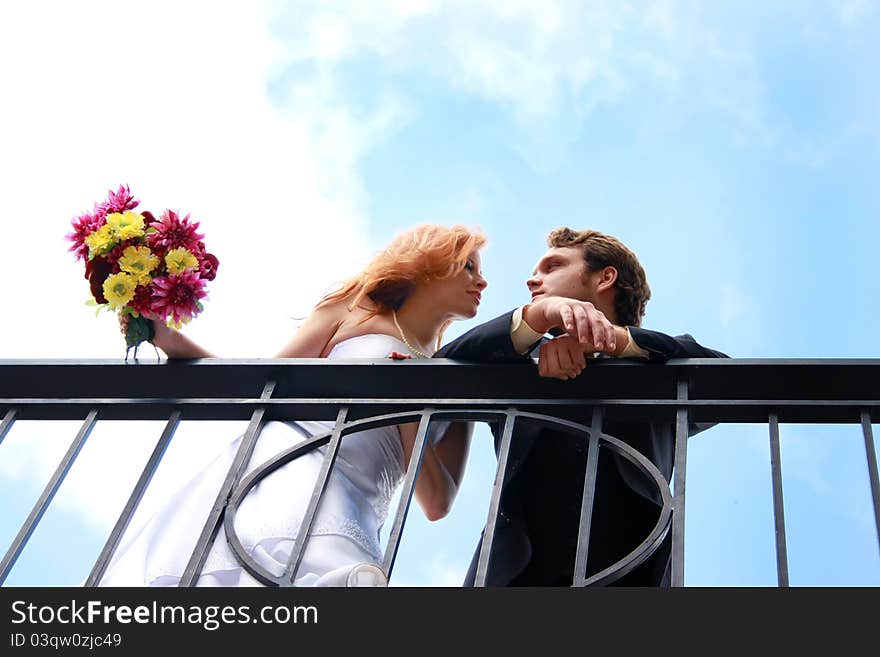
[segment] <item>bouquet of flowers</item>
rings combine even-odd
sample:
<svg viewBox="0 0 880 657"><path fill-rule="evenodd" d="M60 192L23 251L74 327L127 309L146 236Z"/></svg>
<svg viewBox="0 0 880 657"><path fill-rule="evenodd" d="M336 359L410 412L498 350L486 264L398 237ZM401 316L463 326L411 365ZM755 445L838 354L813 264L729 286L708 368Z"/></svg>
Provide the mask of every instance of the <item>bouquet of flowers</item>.
<svg viewBox="0 0 880 657"><path fill-rule="evenodd" d="M196 233L200 222L190 222L189 217L167 209L158 220L150 211L135 211L140 202L131 195L128 186L120 185L117 191L110 190L106 200L95 205L94 211L71 220L74 231L65 237L72 242L70 249L85 265L85 278L89 281L92 297L87 303L129 316L125 338L127 351L145 341L152 341L154 334L151 318L157 318L176 328L189 321L204 309L200 300L206 297L205 283L215 278L219 259L206 251L202 234Z"/></svg>

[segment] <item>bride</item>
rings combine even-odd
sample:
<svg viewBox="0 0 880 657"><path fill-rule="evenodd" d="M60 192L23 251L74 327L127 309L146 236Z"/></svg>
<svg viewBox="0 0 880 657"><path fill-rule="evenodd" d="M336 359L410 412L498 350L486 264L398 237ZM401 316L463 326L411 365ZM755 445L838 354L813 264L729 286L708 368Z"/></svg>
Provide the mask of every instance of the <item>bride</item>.
<svg viewBox="0 0 880 657"><path fill-rule="evenodd" d="M481 274L479 249L485 244L485 237L460 226L423 225L400 234L361 273L321 301L276 358L428 358L438 346L443 332L451 321L475 316L486 281ZM402 480L414 446L416 423L370 429L343 438L293 583L298 586L387 586L387 577L380 567L382 558L378 536L395 490ZM205 500L213 500L231 465L241 441L240 435L179 491L137 531L130 531L105 572L100 586L173 586L179 583L205 520ZM319 448L300 456L265 477L243 498L235 518L235 531L249 555L268 571L280 577L287 564L327 448ZM430 521L445 517L454 499L464 471L472 427L470 423L431 422L414 496ZM249 471L310 436L329 431L333 423L311 421L273 422L264 425L250 461ZM259 586L259 582L240 565L221 532L217 534L198 581L197 586ZM182 334L154 320L154 344L170 358L201 358L214 356Z"/></svg>

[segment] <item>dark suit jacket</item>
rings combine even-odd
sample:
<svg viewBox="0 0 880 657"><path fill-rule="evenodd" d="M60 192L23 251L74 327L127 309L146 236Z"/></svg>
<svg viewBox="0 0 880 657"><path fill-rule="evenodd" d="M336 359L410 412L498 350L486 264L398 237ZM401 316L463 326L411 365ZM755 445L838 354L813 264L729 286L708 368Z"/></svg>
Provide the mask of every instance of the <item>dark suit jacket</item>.
<svg viewBox="0 0 880 657"><path fill-rule="evenodd" d="M561 432L518 421L512 440L487 583L491 585L570 585L572 581L586 458L585 443ZM628 554L649 534L659 515L660 500L644 477L625 459L616 455L612 458L600 457L587 572L597 572ZM466 333L436 353L435 357L477 362L531 362L530 358L515 352L510 336L511 311ZM668 479L672 476L674 437L672 424L637 422L605 423L602 431L625 441L649 458ZM673 336L629 326L632 339L650 354L650 362L663 362L671 358L727 357L720 352L702 347L689 335ZM668 544L650 560L620 583L638 585L661 585L665 580L668 562ZM473 584L479 549L478 545L465 584ZM493 427L497 454L500 440L497 427Z"/></svg>

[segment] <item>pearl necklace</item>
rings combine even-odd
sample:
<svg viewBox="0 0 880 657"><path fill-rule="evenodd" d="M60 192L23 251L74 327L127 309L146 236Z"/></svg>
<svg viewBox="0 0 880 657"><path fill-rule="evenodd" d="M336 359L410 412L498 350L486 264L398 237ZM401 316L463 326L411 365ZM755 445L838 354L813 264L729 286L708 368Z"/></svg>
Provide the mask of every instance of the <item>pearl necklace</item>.
<svg viewBox="0 0 880 657"><path fill-rule="evenodd" d="M396 311L392 310L392 315L394 323L399 332L401 338L403 342L410 350L415 355L421 358L431 358L431 355L425 353L417 349L410 344L405 335L399 323L396 315Z"/></svg>

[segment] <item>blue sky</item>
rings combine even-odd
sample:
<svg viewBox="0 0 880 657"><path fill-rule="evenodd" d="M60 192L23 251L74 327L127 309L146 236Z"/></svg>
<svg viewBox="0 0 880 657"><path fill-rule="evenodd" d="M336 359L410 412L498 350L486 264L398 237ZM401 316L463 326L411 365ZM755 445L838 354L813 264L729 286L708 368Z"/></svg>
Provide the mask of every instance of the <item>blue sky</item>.
<svg viewBox="0 0 880 657"><path fill-rule="evenodd" d="M58 2L0 9L0 82L6 89L0 132L5 229L14 253L0 264L9 291L36 244L42 256L38 272L28 265L30 290L51 289L52 296L27 293L0 328L0 358L118 357L120 340L110 315L96 319L82 304L88 292L61 239L70 217L89 208L109 187L126 181L147 208L169 206L193 212L222 263L205 313L186 331L225 357L269 357L320 295L404 227L427 221L480 226L491 240L483 261L489 285L477 320L453 326L449 338L526 300L524 281L544 249L544 235L556 226L592 227L619 236L639 254L654 290L644 325L670 333L690 332L702 343L738 357L871 357L880 322L872 303L880 294L873 256L880 234L880 87L876 79L880 10L877 1L702 3L690 2L424 2L255 3L247 8L161 1L139 10L97 1L72 9ZM795 585L880 584L880 562L859 427L783 427L782 446L791 581ZM694 585L771 585L775 583L767 428L762 426L717 427L690 442L686 583ZM146 428L121 448L111 427L95 432L93 465L75 470L8 583L74 583L84 576L114 518L110 496L90 483L101 464L106 486L118 489L119 507L161 427ZM450 517L433 525L412 513L393 581L400 584L455 584L461 580L483 522L494 463L488 431L479 430L463 488ZM0 446L1 539L10 541L73 434L22 424ZM179 454L195 454L206 427L183 427ZM253 315L242 323L240 309L246 302Z"/></svg>

